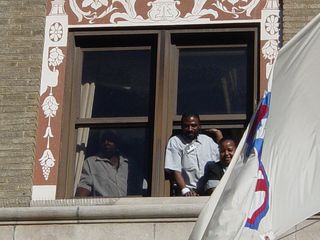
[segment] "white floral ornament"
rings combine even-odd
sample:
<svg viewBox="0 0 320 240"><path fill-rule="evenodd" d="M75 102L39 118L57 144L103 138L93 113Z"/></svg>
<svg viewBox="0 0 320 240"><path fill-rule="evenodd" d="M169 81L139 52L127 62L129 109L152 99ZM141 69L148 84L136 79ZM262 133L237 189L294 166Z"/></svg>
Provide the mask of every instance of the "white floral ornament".
<svg viewBox="0 0 320 240"><path fill-rule="evenodd" d="M46 138L50 138L54 137L52 133L52 130L50 126L49 125L46 129L46 131L43 137Z"/></svg>
<svg viewBox="0 0 320 240"><path fill-rule="evenodd" d="M44 175L45 180L49 180L48 179L50 172L51 168L55 165L55 160L53 155L50 149L46 149L43 153L42 157L39 160L42 167L43 177Z"/></svg>
<svg viewBox="0 0 320 240"><path fill-rule="evenodd" d="M49 66L53 66L55 71L55 67L59 66L62 62L64 58L64 54L63 54L62 50L57 47L55 47L51 49L49 53L49 57L48 62L49 62Z"/></svg>
<svg viewBox="0 0 320 240"><path fill-rule="evenodd" d="M49 29L49 37L53 42L57 42L62 38L63 32L63 27L61 23L56 22L52 24Z"/></svg>
<svg viewBox="0 0 320 240"><path fill-rule="evenodd" d="M278 51L278 41L276 40L268 40L264 46L263 45L262 51L264 58L267 59L271 60L271 61L277 57Z"/></svg>
<svg viewBox="0 0 320 240"><path fill-rule="evenodd" d="M82 7L87 7L89 6L95 10L96 10L103 6L103 5L106 6L108 5L108 0L83 0L82 5Z"/></svg>
<svg viewBox="0 0 320 240"><path fill-rule="evenodd" d="M269 79L273 65L273 63L276 58L278 54L278 48L279 50L278 41L276 40L268 40L265 44L262 49L262 53L264 58L269 60L270 61L266 63L266 78Z"/></svg>
<svg viewBox="0 0 320 240"><path fill-rule="evenodd" d="M271 15L266 18L265 27L266 32L267 32L272 35L273 35L279 32L279 27L280 25L279 20L280 20L278 16L276 15Z"/></svg>
<svg viewBox="0 0 320 240"><path fill-rule="evenodd" d="M58 104L55 97L50 95L46 97L42 105L42 107L44 114L46 118L51 117L55 117L56 113L58 109Z"/></svg>
<svg viewBox="0 0 320 240"><path fill-rule="evenodd" d="M39 159L42 170L43 176L47 182L49 177L51 169L55 164L55 160L53 154L50 149L50 140L53 136L51 127L50 126L51 118L56 116L59 104L57 103L56 99L52 94L52 86L49 95L44 100L42 105L42 109L46 118L48 118L48 125L46 129L45 133L43 137L47 139L47 147L44 151L41 158ZM49 52L49 56L48 60L49 66L53 66L53 72L60 72L55 68L63 62L64 56L62 50L57 47L53 47ZM59 29L59 24L53 23L53 29ZM54 41L54 36L53 39Z"/></svg>

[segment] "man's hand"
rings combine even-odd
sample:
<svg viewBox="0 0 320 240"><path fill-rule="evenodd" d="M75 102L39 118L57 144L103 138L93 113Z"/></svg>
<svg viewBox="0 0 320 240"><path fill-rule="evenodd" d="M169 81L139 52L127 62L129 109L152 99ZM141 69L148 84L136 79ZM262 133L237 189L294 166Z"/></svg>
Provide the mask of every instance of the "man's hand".
<svg viewBox="0 0 320 240"><path fill-rule="evenodd" d="M184 196L188 197L189 196L199 196L199 194L194 191L191 189L189 189L191 190L184 195Z"/></svg>
<svg viewBox="0 0 320 240"><path fill-rule="evenodd" d="M181 190L182 195L185 196L199 196L199 194L198 194L194 191L193 190L188 188L185 183L183 178L181 172L177 171L174 171L174 176L177 183Z"/></svg>
<svg viewBox="0 0 320 240"><path fill-rule="evenodd" d="M223 138L223 134L222 133L219 129L211 128L212 129L207 129L203 130L204 133L209 135L213 137L216 143L217 143Z"/></svg>

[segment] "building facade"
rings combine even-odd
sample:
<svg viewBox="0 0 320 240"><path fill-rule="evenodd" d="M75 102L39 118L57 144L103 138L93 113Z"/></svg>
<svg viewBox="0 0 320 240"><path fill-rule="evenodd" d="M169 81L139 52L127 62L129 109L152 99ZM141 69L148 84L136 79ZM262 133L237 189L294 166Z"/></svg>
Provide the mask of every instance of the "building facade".
<svg viewBox="0 0 320 240"><path fill-rule="evenodd" d="M1 135L0 164L2 180L0 184L0 203L4 211L2 228L9 236L13 232L12 216L18 215L17 221L42 223L46 219L52 224L56 219L74 224L81 219L86 223L96 224L100 221L108 222L111 229L124 228L115 225L119 219L107 207L103 216L86 214L87 208L111 204L112 200L73 200L74 193L85 155L96 151L95 144L102 130L111 129L123 138L129 156L139 165L137 186L142 186L134 193L135 199L121 199L117 204L117 213L126 212L125 222L129 227L133 221L127 219L138 219L135 226L149 224L153 208L172 210L181 207L190 208L188 214L181 210L174 214L166 212L156 214L158 220L151 224L157 230L146 233L146 239L164 239L162 234L167 231L163 222L169 221L172 228L190 229L202 206L196 204L199 200L180 200L170 197L170 187L163 171L165 145L169 137L178 130L180 116L185 111L198 111L202 117L204 128L217 127L236 139L240 136L267 84L270 71L279 49L286 42L320 11L320 3L314 0L302 1L253 0L249 1L143 0L65 0L31 1L1 1L1 15L0 84L0 131ZM129 207L133 203L145 215L141 216ZM136 200L151 205L151 209L140 206ZM29 236L25 228L15 236ZM67 207L70 215L66 216L62 213L62 206ZM218 66L212 73L207 69L214 64ZM211 85L208 75L217 80ZM20 207L26 207L24 214L19 212ZM57 218L51 215L52 208L57 214ZM133 227L133 231L141 232L140 228ZM78 209L83 210L83 214L77 215ZM105 84L105 75L111 79ZM85 227L81 225L74 228L78 230ZM89 222L90 217L96 222Z"/></svg>

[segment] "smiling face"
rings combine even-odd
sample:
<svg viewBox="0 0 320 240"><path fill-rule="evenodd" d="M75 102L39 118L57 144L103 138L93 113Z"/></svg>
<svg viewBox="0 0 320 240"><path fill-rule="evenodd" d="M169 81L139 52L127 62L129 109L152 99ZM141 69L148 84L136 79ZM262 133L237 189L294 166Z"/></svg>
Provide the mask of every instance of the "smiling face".
<svg viewBox="0 0 320 240"><path fill-rule="evenodd" d="M196 116L189 116L184 118L183 117L181 124L182 132L183 136L189 140L193 140L194 139L198 136L200 128L200 121L198 117Z"/></svg>
<svg viewBox="0 0 320 240"><path fill-rule="evenodd" d="M219 144L220 158L220 160L225 167L229 166L229 165L234 154L236 149L236 145L234 141L230 139L224 139L226 140L222 140Z"/></svg>

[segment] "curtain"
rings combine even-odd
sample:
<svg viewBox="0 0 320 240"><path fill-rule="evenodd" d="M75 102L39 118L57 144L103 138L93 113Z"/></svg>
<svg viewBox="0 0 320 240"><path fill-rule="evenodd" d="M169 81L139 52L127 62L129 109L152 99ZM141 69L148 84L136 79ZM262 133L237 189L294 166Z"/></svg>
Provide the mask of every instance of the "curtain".
<svg viewBox="0 0 320 240"><path fill-rule="evenodd" d="M80 178L85 157L85 151L87 146L90 128L80 128L78 129L77 140L76 150L75 169L74 194L75 194ZM92 110L95 90L95 83L86 83L81 85L81 89L80 110L80 118L90 118L92 114Z"/></svg>
<svg viewBox="0 0 320 240"><path fill-rule="evenodd" d="M226 109L227 113L232 113L232 102L234 105L234 101L240 97L238 88L237 83L237 69L233 68L228 72L228 74L227 76L223 76L221 79L223 94L225 102Z"/></svg>

